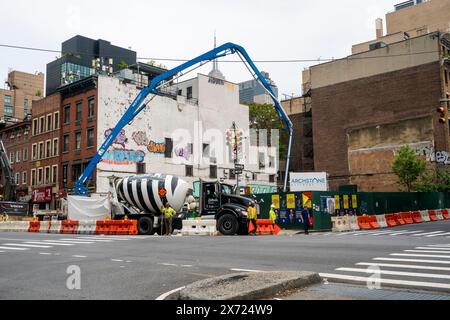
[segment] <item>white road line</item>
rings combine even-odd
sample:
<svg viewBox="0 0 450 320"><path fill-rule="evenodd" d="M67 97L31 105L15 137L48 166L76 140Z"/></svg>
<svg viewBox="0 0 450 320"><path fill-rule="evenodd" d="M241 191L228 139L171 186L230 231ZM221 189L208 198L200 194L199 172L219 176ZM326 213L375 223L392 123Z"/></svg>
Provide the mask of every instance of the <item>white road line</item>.
<svg viewBox="0 0 450 320"><path fill-rule="evenodd" d="M444 251L428 250L404 250L404 252L421 253L437 253L450 254L450 251Z"/></svg>
<svg viewBox="0 0 450 320"><path fill-rule="evenodd" d="M123 238L107 237L95 237L95 239L103 240L107 240L122 241L129 241L132 239L127 238Z"/></svg>
<svg viewBox="0 0 450 320"><path fill-rule="evenodd" d="M177 264L163 263L159 263L159 265L168 266L173 266L178 267L178 265Z"/></svg>
<svg viewBox="0 0 450 320"><path fill-rule="evenodd" d="M260 273L264 271L259 270L243 269L234 268L236 269L230 269L231 271L240 272L247 272Z"/></svg>
<svg viewBox="0 0 450 320"><path fill-rule="evenodd" d="M72 257L77 258L87 258L87 256L79 255L72 255Z"/></svg>
<svg viewBox="0 0 450 320"><path fill-rule="evenodd" d="M0 251L0 253L5 253L5 251Z"/></svg>
<svg viewBox="0 0 450 320"><path fill-rule="evenodd" d="M46 256L51 255L53 254L51 253L46 253L42 252L38 254L41 255L48 255Z"/></svg>
<svg viewBox="0 0 450 320"><path fill-rule="evenodd" d="M190 268L194 266L190 265L181 265L181 267L186 268Z"/></svg>
<svg viewBox="0 0 450 320"><path fill-rule="evenodd" d="M416 234L424 231L421 230L420 231L416 231L400 232L390 234L390 236L407 235L405 234L410 235Z"/></svg>
<svg viewBox="0 0 450 320"><path fill-rule="evenodd" d="M0 246L0 249L5 250L9 250L22 251L29 250L29 248L22 248L6 247Z"/></svg>
<svg viewBox="0 0 450 320"><path fill-rule="evenodd" d="M96 242L88 241L84 241L73 239L60 239L56 242L61 242L80 244L93 244Z"/></svg>
<svg viewBox="0 0 450 320"><path fill-rule="evenodd" d="M423 236L442 233L446 232L444 231L434 231L436 232L431 232L416 234L412 236Z"/></svg>
<svg viewBox="0 0 450 320"><path fill-rule="evenodd" d="M392 258L375 258L372 260L379 261L391 261L406 262L423 263L442 264L450 264L450 261L431 260L414 259L410 259Z"/></svg>
<svg viewBox="0 0 450 320"><path fill-rule="evenodd" d="M372 235L376 236L381 235L385 235L392 234L400 232L401 231L395 231L391 230L389 231L375 232L374 231Z"/></svg>
<svg viewBox="0 0 450 320"><path fill-rule="evenodd" d="M31 242L26 242L24 243L31 244L45 245L60 246L74 246L74 244L63 243L47 242L29 241Z"/></svg>
<svg viewBox="0 0 450 320"><path fill-rule="evenodd" d="M182 287L175 289L163 294L156 298L157 301L161 301L166 299L169 296L186 288L185 287L184 285L183 287Z"/></svg>
<svg viewBox="0 0 450 320"><path fill-rule="evenodd" d="M359 269L357 268L339 268L335 270L337 271L350 272L362 273L373 274L396 275L400 276L413 277L431 278L442 279L450 279L450 275L433 274L423 273L401 272L396 271L380 270Z"/></svg>
<svg viewBox="0 0 450 320"><path fill-rule="evenodd" d="M394 253L389 255L392 256L396 256L413 257L422 257L439 258L443 258L450 259L450 254L449 256L445 255L437 255L413 254L412 254Z"/></svg>
<svg viewBox="0 0 450 320"><path fill-rule="evenodd" d="M90 238L86 237L81 237L83 238L76 238L81 240L79 241L87 241L102 242L106 242L110 243L114 241L113 240L97 239Z"/></svg>
<svg viewBox="0 0 450 320"><path fill-rule="evenodd" d="M450 247L417 247L414 249L430 250L444 250L448 251L446 250L450 251Z"/></svg>
<svg viewBox="0 0 450 320"><path fill-rule="evenodd" d="M450 248L450 244L443 244L439 245L430 245L427 247L446 247Z"/></svg>
<svg viewBox="0 0 450 320"><path fill-rule="evenodd" d="M5 243L1 245L8 246L14 246L21 247L38 248L52 248L52 246L40 245L24 244Z"/></svg>
<svg viewBox="0 0 450 320"><path fill-rule="evenodd" d="M361 262L363 263L358 263L355 265L364 266L370 266L385 267L394 268L415 269L430 270L443 271L450 271L450 267L436 267L428 266L412 265L398 264L378 263L367 263Z"/></svg>
<svg viewBox="0 0 450 320"><path fill-rule="evenodd" d="M430 235L424 237L430 237L445 236L450 235L450 232L447 232L442 234Z"/></svg>
<svg viewBox="0 0 450 320"><path fill-rule="evenodd" d="M424 282L412 281L396 280L384 279L379 279L378 282L382 284L389 284L400 285L420 287L437 288L446 289L450 289L450 284ZM323 278L331 279L346 280L367 283L367 281L375 281L369 277L360 277L350 276L335 274L329 274L325 273L323 274L318 274Z"/></svg>
<svg viewBox="0 0 450 320"><path fill-rule="evenodd" d="M117 259L111 259L111 261L116 262L123 262L123 260Z"/></svg>

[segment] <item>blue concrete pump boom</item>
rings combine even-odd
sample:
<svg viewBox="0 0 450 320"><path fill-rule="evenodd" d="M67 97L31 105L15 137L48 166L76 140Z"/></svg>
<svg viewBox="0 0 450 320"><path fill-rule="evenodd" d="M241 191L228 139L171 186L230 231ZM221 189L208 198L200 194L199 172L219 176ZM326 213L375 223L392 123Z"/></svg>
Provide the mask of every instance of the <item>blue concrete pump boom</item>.
<svg viewBox="0 0 450 320"><path fill-rule="evenodd" d="M132 122L138 114L146 108L149 101L145 101L150 94L157 95L162 84L187 69L197 64L211 61L228 55L237 53L241 58L251 72L254 72L253 77L258 80L272 98L275 105L276 113L280 120L285 123L285 130L289 130L290 135L284 187L286 193L289 172L292 142L293 142L293 124L275 96L270 86L255 65L243 47L232 43L227 43L216 48L156 77L151 81L150 85L142 89L110 134L101 146L75 185L75 194L87 196L88 191L85 185L86 181L93 175L94 170L116 138L120 133L124 127Z"/></svg>

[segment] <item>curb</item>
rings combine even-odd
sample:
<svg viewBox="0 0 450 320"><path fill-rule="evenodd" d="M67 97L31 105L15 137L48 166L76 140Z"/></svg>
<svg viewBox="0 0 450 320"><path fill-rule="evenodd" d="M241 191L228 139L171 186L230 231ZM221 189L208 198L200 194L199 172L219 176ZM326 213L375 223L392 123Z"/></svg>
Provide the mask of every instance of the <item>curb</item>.
<svg viewBox="0 0 450 320"><path fill-rule="evenodd" d="M263 299L288 290L299 289L316 284L321 283L322 280L318 273L308 272L260 272L256 273L246 272L217 277L199 281L192 284L171 296L169 300L254 300Z"/></svg>

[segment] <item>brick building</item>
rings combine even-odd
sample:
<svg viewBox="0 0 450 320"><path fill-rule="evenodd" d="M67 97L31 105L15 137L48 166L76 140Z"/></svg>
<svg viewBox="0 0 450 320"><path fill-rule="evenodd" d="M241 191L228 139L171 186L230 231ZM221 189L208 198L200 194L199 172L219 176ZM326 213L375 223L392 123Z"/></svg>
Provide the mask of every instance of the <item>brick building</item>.
<svg viewBox="0 0 450 320"><path fill-rule="evenodd" d="M55 209L56 201L56 196L60 188L59 178L60 158L60 130L61 126L60 115L61 98L59 94L54 94L36 102L35 102L32 113L32 120L31 138L29 142L30 150L30 174L29 184L32 189L32 204L39 206L39 209Z"/></svg>
<svg viewBox="0 0 450 320"><path fill-rule="evenodd" d="M401 146L407 144L416 149L418 154L424 155L430 162L440 162L442 157L438 159L435 154L449 154L450 150L449 124L440 124L436 109L440 104L441 99L449 96L450 62L445 56L450 52L450 35L437 32L390 45L386 47L352 56L332 62L311 67L311 88L314 136L314 158L315 170L329 173L330 187L334 190L343 185L354 184L358 185L360 191L398 191L397 179L391 171L391 164L396 152Z"/></svg>
<svg viewBox="0 0 450 320"><path fill-rule="evenodd" d="M0 136L8 155L11 166L13 170L16 184L18 186L17 191L17 200L24 202L28 202L31 198L30 195L30 191L28 187L29 181L29 141L31 134L31 120L28 120L9 125L0 131ZM4 173L0 170L0 176ZM0 194L3 194L3 190L0 190Z"/></svg>
<svg viewBox="0 0 450 320"><path fill-rule="evenodd" d="M33 102L42 98L44 89L44 74L40 73L36 74L31 74L18 71L11 71L8 75L8 79L6 83L9 89L0 89L0 118L16 118L22 120L31 112Z"/></svg>

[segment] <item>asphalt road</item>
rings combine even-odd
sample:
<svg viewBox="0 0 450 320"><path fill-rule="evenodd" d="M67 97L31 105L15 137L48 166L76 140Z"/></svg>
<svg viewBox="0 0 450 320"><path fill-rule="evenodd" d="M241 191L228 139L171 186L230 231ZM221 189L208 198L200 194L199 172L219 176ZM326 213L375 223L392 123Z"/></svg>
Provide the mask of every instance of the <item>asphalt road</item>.
<svg viewBox="0 0 450 320"><path fill-rule="evenodd" d="M382 274L382 279L397 281L433 283L425 290L450 292L450 256L450 229L450 220L375 231L339 234L321 233L311 235L244 237L157 237L66 235L19 233L0 233L0 299L139 299L154 299L169 291L209 277L222 275L242 270L276 271L281 270L290 271L297 270L318 272L326 275L328 281L333 282L333 277L369 277L364 270L369 265L355 265L361 263L374 263L407 265L406 269L388 267L388 274ZM67 281L73 279L67 268L79 266L81 290L68 290ZM435 288L435 283L443 287ZM410 286L415 291L418 286ZM417 272L421 275L409 275ZM388 260L373 260L379 258ZM410 262L401 260L415 260Z"/></svg>

